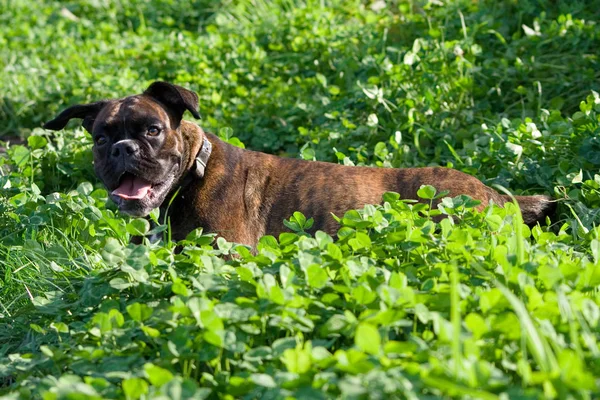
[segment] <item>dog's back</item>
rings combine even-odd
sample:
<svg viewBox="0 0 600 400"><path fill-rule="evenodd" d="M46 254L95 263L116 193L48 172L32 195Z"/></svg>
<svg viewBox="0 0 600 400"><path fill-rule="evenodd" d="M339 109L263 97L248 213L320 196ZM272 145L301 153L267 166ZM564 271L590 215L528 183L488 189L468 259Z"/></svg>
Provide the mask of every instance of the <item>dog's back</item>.
<svg viewBox="0 0 600 400"><path fill-rule="evenodd" d="M363 207L367 204L380 204L384 192L398 192L403 199L418 199L417 192L423 184L434 186L439 192L448 191L447 196L454 197L464 193L482 202L476 209L482 210L491 202L500 206L511 200L508 196L501 195L474 177L456 170L441 167L407 168L402 169L346 166L330 163L281 158L257 152L243 151L243 158L253 160L246 166L250 172L246 175L245 192L246 204L256 204L255 218L264 219L265 233L277 235L283 230L282 221L296 211L300 211L307 216L314 219L313 230L322 230L334 234L339 227L332 215L343 216L346 211ZM517 196L517 200L522 211L524 222L529 225L541 222L554 211L555 204L548 196Z"/></svg>

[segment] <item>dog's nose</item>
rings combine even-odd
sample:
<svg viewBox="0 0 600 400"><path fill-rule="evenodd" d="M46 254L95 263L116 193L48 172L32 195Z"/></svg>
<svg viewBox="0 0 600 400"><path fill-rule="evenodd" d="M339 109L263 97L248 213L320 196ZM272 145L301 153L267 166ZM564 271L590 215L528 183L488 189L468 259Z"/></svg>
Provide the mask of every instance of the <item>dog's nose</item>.
<svg viewBox="0 0 600 400"><path fill-rule="evenodd" d="M111 157L120 157L121 155L126 156L130 156L139 152L139 146L135 141L131 140L122 140L112 145L111 150Z"/></svg>

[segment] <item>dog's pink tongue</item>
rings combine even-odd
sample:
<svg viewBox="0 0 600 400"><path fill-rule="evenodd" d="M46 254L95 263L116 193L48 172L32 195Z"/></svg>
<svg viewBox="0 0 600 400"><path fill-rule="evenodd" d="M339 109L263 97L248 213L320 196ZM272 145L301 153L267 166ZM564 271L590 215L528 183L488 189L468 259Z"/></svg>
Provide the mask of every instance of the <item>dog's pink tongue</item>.
<svg viewBox="0 0 600 400"><path fill-rule="evenodd" d="M128 200L141 199L145 197L148 193L151 188L151 184L141 178L131 175L127 175L123 180L120 186L113 191L112 194Z"/></svg>

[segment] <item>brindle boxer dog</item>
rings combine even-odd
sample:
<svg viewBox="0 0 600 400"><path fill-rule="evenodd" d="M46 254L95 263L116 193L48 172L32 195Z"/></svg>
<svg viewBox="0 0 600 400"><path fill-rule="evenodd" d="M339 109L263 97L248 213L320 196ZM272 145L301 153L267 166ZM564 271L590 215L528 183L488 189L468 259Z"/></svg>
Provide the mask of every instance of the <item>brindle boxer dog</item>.
<svg viewBox="0 0 600 400"><path fill-rule="evenodd" d="M110 196L122 212L135 216L147 216L156 206L169 213L173 239L180 240L195 228L203 227L205 232L214 232L228 240L254 247L261 236L267 234L276 236L284 230L283 220L297 210L314 219L313 230L322 230L334 235L338 227L331 214L343 215L346 211L381 202L383 193L390 191L398 192L403 199L415 199L420 185L431 185L451 196L465 194L482 202L477 209L483 209L491 202L501 206L511 199L498 193L470 175L447 168L412 168L400 169L344 166L330 163L289 159L237 148L204 131L198 125L181 119L186 109L198 119L198 96L192 91L164 82L154 82L143 94L69 107L45 125L46 129L61 130L71 118L83 118L83 127L92 134L95 172L110 192ZM516 196L526 224L533 225L554 211L554 203L548 196ZM172 195L180 190L171 205L167 207Z"/></svg>

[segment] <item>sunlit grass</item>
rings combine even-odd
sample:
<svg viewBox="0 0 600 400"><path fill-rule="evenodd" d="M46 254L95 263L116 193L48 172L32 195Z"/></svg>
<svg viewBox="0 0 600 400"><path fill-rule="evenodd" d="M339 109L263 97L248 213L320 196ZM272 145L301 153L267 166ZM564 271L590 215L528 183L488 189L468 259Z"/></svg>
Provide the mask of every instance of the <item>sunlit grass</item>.
<svg viewBox="0 0 600 400"><path fill-rule="evenodd" d="M41 2L35 7L21 0L0 0L0 59L0 135L27 137L26 146L12 145L0 157L0 394L20 398L134 398L257 398L595 398L600 380L598 339L600 330L600 169L598 60L600 3L596 1L444 2L279 1L197 2L190 4L167 0ZM194 231L184 242L128 245L132 233L146 229L146 223L118 215L92 172L89 136L75 125L51 135L38 127L66 105L137 93L157 78L180 84L199 92L203 127L234 143L241 139L248 148L291 157L385 167L439 165L457 168L516 194L552 194L559 202L559 211L548 224L528 229L514 204L475 213L465 197L444 201L442 211L452 217L434 223L425 204L415 205L387 194L385 204L342 215L339 239L320 233L311 238L302 231L309 216L293 215L285 225L296 232L262 238L257 253ZM420 192L431 207L436 189L429 187Z"/></svg>

